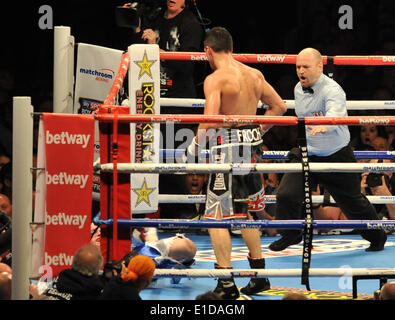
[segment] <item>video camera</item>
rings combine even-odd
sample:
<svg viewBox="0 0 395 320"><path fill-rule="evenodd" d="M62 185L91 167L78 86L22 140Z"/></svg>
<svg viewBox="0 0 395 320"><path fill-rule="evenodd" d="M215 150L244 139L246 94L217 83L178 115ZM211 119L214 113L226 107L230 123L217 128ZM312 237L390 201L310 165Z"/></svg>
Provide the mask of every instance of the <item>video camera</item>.
<svg viewBox="0 0 395 320"><path fill-rule="evenodd" d="M158 15L162 9L162 0L139 0L132 3L127 3L122 6L117 6L115 9L116 24L117 22L118 27L131 28L135 31L140 25L141 19L145 19L151 21L155 19Z"/></svg>

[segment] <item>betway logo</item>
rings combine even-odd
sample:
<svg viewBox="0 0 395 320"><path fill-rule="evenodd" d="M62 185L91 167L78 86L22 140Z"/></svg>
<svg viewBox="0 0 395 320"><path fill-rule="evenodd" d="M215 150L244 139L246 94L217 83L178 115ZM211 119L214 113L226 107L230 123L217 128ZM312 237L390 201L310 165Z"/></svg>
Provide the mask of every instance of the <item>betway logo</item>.
<svg viewBox="0 0 395 320"><path fill-rule="evenodd" d="M57 265L64 266L72 266L73 256L67 255L65 253L61 253L58 255L51 256L46 253L48 252L45 252L45 265L50 265L59 266Z"/></svg>
<svg viewBox="0 0 395 320"><path fill-rule="evenodd" d="M46 144L74 144L81 145L83 149L85 149L90 139L91 134L71 134L68 132L62 132L59 134L51 134L50 131L46 130Z"/></svg>
<svg viewBox="0 0 395 320"><path fill-rule="evenodd" d="M260 62L284 62L285 58L285 56L283 55L257 55L257 61Z"/></svg>
<svg viewBox="0 0 395 320"><path fill-rule="evenodd" d="M395 56L383 56L382 59L383 62L395 62Z"/></svg>
<svg viewBox="0 0 395 320"><path fill-rule="evenodd" d="M101 68L103 69L94 69L84 68L80 68L80 73L85 74L91 75L96 77L96 80L99 80L107 82L113 79L114 75L115 74L113 70L109 69Z"/></svg>
<svg viewBox="0 0 395 320"><path fill-rule="evenodd" d="M204 61L208 60L206 56L204 55L191 55L191 60L194 61Z"/></svg>
<svg viewBox="0 0 395 320"><path fill-rule="evenodd" d="M389 119L381 119L373 118L369 118L367 119L360 119L359 122L362 125L372 124L379 125L388 125L390 121Z"/></svg>
<svg viewBox="0 0 395 320"><path fill-rule="evenodd" d="M61 213L57 213L59 214L51 215L47 214L46 217L46 225L58 225L63 226L61 225L77 226L79 230L83 228L87 218L87 215L76 215Z"/></svg>
<svg viewBox="0 0 395 320"><path fill-rule="evenodd" d="M74 185L78 186L82 189L85 188L89 175L67 174L69 173L63 172L58 173L60 174L53 174L51 175L46 172L46 183L47 185L51 184L58 185Z"/></svg>

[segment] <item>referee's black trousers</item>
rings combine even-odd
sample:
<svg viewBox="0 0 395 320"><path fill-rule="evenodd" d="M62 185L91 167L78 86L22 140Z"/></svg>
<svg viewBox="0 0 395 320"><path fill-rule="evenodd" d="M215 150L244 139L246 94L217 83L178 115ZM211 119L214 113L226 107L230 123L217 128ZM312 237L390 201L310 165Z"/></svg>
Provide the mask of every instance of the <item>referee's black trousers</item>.
<svg viewBox="0 0 395 320"><path fill-rule="evenodd" d="M323 185L349 220L379 220L378 216L374 207L366 197L362 194L360 185L361 177L360 173L312 172L310 172L310 182L311 186L319 184ZM285 173L281 180L277 195L276 206L276 220L297 220L304 219L303 202L305 197L303 187L303 177L300 171L295 173ZM309 156L309 162L333 162L352 163L356 162L355 156L349 144L332 155L326 156ZM361 230L361 236L365 239L371 242L377 242L384 237L384 230ZM298 148L293 148L290 153L290 162L301 162L301 157L300 152ZM284 235L288 232L285 229L279 232Z"/></svg>

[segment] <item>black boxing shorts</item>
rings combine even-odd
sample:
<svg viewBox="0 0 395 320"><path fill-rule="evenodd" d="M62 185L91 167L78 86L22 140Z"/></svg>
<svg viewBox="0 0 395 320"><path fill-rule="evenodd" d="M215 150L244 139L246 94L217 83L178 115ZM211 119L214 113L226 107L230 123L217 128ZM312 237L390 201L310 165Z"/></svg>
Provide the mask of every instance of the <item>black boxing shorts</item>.
<svg viewBox="0 0 395 320"><path fill-rule="evenodd" d="M244 219L248 218L248 212L254 212L261 211L264 207L264 188L262 182L261 174L256 172L249 172L245 174L223 173L216 173L210 174L208 183L205 214L203 215L203 219L216 219L220 220L229 219ZM252 163L261 162L263 132L259 126L249 125L235 128L225 128L217 129L216 134L209 142L210 154L210 163Z"/></svg>

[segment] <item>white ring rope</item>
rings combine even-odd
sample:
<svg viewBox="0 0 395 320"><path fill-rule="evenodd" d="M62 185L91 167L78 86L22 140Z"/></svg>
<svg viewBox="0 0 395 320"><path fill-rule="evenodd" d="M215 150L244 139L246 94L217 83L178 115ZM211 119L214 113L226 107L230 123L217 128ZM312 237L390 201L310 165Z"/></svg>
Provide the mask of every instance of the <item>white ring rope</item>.
<svg viewBox="0 0 395 320"><path fill-rule="evenodd" d="M154 277L175 277L173 276L188 278L216 278L239 277L299 277L302 273L302 269L156 269L154 273ZM395 268L313 268L309 270L309 276L314 277L325 277L360 276L395 276Z"/></svg>
<svg viewBox="0 0 395 320"><path fill-rule="evenodd" d="M160 203L179 203L183 204L202 203L206 203L206 195L198 195L168 194L159 194L158 198ZM368 200L373 204L395 204L395 196L367 196ZM262 201L266 204L272 204L276 203L276 195L264 195L264 200ZM323 203L324 201L324 195L312 195L312 201L314 204ZM335 204L335 200L330 196L330 203Z"/></svg>
<svg viewBox="0 0 395 320"><path fill-rule="evenodd" d="M206 203L206 195L198 195L172 194L159 194L158 199L159 203L172 203L187 204ZM373 204L395 204L395 196L372 196L368 195L367 197L369 201ZM264 195L263 203L268 204L276 204L276 195ZM317 204L324 202L324 196L320 195L312 195L312 203ZM92 193L93 200L100 201L100 194L96 192ZM330 196L330 204L336 204L335 200Z"/></svg>
<svg viewBox="0 0 395 320"><path fill-rule="evenodd" d="M346 108L349 110L363 110L380 109L384 109L388 110L391 109L395 109L395 101L373 100L366 100L362 101L356 100L351 100L346 102ZM160 98L160 106L171 107L204 107L205 103L205 99L179 98ZM284 100L285 103L288 109L295 109L295 100ZM259 102L258 104L258 108L267 108L268 106Z"/></svg>
<svg viewBox="0 0 395 320"><path fill-rule="evenodd" d="M302 163L249 163L247 164L243 163L233 164L229 163L225 164L185 163L187 164L137 163L117 163L117 169L119 173L179 173L183 172L194 173L222 173L245 174L251 171L263 173L282 172L302 172ZM340 172L344 173L355 172L395 172L395 163L313 163L309 163L311 172ZM112 163L105 163L95 168L105 172L112 172L114 167Z"/></svg>

